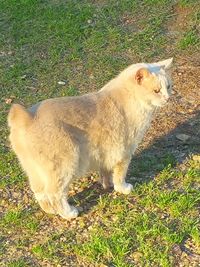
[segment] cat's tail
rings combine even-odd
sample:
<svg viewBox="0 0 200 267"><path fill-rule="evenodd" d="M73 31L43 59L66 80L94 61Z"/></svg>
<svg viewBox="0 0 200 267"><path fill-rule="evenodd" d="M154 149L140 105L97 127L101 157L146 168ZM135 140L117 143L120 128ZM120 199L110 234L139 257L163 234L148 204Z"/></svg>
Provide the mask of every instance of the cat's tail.
<svg viewBox="0 0 200 267"><path fill-rule="evenodd" d="M12 129L25 129L32 124L33 120L33 117L30 112L29 112L21 105L17 104L13 104L9 112L8 117L8 126Z"/></svg>

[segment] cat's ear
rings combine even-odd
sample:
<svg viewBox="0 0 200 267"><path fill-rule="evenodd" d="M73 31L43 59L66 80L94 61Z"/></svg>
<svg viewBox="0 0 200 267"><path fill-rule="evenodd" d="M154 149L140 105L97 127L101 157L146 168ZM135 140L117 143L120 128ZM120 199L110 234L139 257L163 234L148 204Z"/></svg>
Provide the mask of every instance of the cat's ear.
<svg viewBox="0 0 200 267"><path fill-rule="evenodd" d="M135 79L137 83L137 84L141 85L145 78L147 78L150 74L149 70L146 68L141 68L138 70L137 71L135 75Z"/></svg>
<svg viewBox="0 0 200 267"><path fill-rule="evenodd" d="M171 58L161 61L157 62L156 65L162 67L160 68L164 68L166 70L170 69L172 66L173 58Z"/></svg>

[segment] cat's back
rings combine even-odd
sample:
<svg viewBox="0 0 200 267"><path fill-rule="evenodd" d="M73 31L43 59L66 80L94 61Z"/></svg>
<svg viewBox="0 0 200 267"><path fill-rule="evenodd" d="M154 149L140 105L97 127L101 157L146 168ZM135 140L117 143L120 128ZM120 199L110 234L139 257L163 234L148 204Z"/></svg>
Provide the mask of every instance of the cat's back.
<svg viewBox="0 0 200 267"><path fill-rule="evenodd" d="M83 123L86 124L93 118L94 118L96 113L97 107L98 96L94 93L88 94L80 96L70 97L64 97L48 99L41 102L31 107L29 110L34 116L35 122L45 123L55 123L59 122L68 123L74 125L79 125Z"/></svg>

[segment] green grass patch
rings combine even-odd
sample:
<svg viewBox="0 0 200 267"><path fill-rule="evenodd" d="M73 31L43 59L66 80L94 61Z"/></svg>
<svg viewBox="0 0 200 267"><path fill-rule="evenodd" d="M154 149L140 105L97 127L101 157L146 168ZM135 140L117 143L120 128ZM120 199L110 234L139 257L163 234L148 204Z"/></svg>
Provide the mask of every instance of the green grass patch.
<svg viewBox="0 0 200 267"><path fill-rule="evenodd" d="M199 24L200 20L200 9L198 3L198 1L183 1L186 5L193 4L194 4L193 10L195 10L187 16L188 24L187 28L184 31L181 38L178 43L178 47L182 50L199 50L200 38Z"/></svg>
<svg viewBox="0 0 200 267"><path fill-rule="evenodd" d="M4 152L0 154L0 175L2 178L0 181L0 188L4 188L8 186L9 185L13 185L17 184L17 185L22 187L25 183L25 176L13 152Z"/></svg>
<svg viewBox="0 0 200 267"><path fill-rule="evenodd" d="M40 221L33 215L35 214L33 210L32 209L27 210L22 208L23 207L18 206L17 208L13 209L9 209L3 216L0 222L1 227L6 230L14 231L24 230L30 233L35 233L39 227Z"/></svg>
<svg viewBox="0 0 200 267"><path fill-rule="evenodd" d="M179 3L182 7L186 7L191 6L197 4L198 4L198 0L179 0Z"/></svg>
<svg viewBox="0 0 200 267"><path fill-rule="evenodd" d="M142 156L144 157L135 160L133 157L131 168L131 175L136 176L140 176L142 173L154 170L154 172L161 172L160 175L161 177L163 172L164 172L164 176L162 177L166 178L165 172L167 172L172 167L176 165L176 161L174 155L172 154L167 154L158 157L154 155Z"/></svg>
<svg viewBox="0 0 200 267"><path fill-rule="evenodd" d="M16 260L9 262L7 266L10 267L24 267L28 266L26 261L23 259L19 259L17 260Z"/></svg>
<svg viewBox="0 0 200 267"><path fill-rule="evenodd" d="M158 180L136 186L132 196L125 200L122 196L118 196L117 201L107 197L98 202L104 217L101 223L104 226L98 226L91 230L88 241L75 247L75 252L82 257L93 263L113 264L115 266L134 266L133 264L137 262L138 258L141 266L173 266L173 258L170 253L174 244L181 244L190 237L199 246L199 234L198 230L199 222L198 207L200 200L199 188L187 187L187 191L182 190L183 180L187 178L190 167L182 178L177 169L169 169L161 174L167 176L171 174L170 183L164 190L163 185L163 181L169 181L169 178L162 179L162 183ZM191 179L196 180L197 176L192 174ZM182 183L177 188L176 184L180 182Z"/></svg>
<svg viewBox="0 0 200 267"><path fill-rule="evenodd" d="M198 33L196 32L198 31L193 30L189 30L189 31L185 33L182 39L180 40L179 45L181 49L186 49L192 46L192 47L195 46L197 47L200 43L200 38Z"/></svg>

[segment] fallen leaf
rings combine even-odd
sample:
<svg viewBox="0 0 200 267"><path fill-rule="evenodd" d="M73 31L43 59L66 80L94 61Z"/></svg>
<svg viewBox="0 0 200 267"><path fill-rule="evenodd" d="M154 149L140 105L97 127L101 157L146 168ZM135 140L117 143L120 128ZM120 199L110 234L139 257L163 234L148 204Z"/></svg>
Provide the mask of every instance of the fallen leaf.
<svg viewBox="0 0 200 267"><path fill-rule="evenodd" d="M190 136L186 134L177 134L176 137L178 140L185 142L190 138Z"/></svg>

